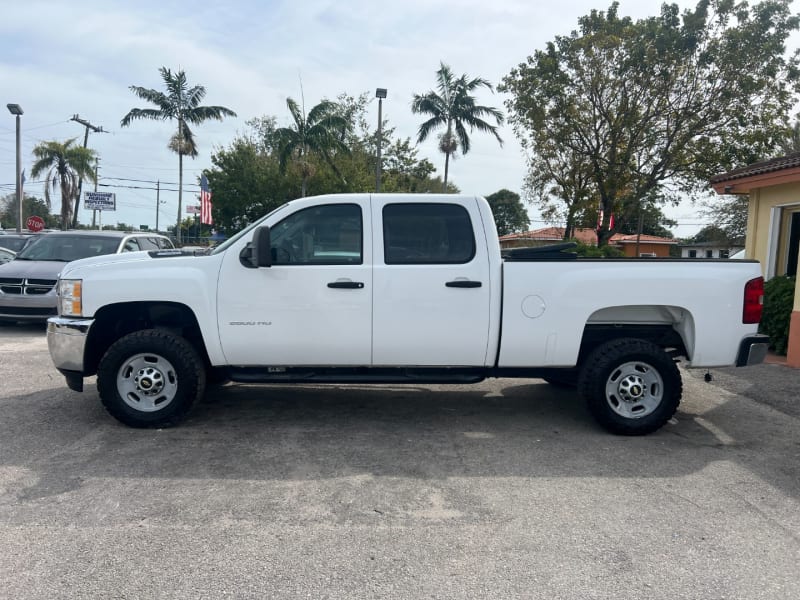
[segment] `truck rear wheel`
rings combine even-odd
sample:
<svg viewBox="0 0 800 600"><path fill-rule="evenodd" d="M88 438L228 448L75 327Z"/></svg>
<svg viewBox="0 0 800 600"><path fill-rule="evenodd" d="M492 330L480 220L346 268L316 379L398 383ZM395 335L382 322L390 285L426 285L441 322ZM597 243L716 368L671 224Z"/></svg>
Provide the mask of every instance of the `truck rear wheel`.
<svg viewBox="0 0 800 600"><path fill-rule="evenodd" d="M97 374L97 385L101 401L110 414L126 425L134 427L160 427L173 426L183 419L196 400L203 395L205 384L205 370L203 362L192 345L183 338L162 330L150 329L128 334L112 344L100 361Z"/></svg>
<svg viewBox="0 0 800 600"><path fill-rule="evenodd" d="M658 430L673 416L679 405L682 393L682 383L680 373L674 361L662 348L648 341L632 338L621 338L604 343L591 352L584 362L578 381L578 390L596 421L612 433L624 435L643 435Z"/></svg>

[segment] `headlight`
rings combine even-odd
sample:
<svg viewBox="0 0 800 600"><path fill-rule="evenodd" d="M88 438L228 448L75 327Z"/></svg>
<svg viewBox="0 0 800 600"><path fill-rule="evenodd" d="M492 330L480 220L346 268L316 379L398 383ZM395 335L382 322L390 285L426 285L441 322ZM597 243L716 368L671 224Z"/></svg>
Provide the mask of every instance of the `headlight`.
<svg viewBox="0 0 800 600"><path fill-rule="evenodd" d="M58 290L60 310L60 314L64 316L82 316L82 280L78 279L60 279L58 285Z"/></svg>

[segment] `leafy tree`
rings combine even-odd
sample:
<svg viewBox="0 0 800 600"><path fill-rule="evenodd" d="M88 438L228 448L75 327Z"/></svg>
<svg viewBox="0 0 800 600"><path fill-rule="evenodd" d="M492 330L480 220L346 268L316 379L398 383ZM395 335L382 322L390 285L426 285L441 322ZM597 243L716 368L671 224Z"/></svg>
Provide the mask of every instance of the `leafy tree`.
<svg viewBox="0 0 800 600"><path fill-rule="evenodd" d="M159 71L163 80L167 93L138 86L130 86L130 90L138 97L156 106L158 108L133 108L122 119L121 126L126 127L134 120L144 119L177 121L177 130L170 139L168 147L179 155L179 183L178 208L176 224L180 224L182 209L183 156L187 155L193 158L198 154L193 132L189 129L189 124L198 125L209 119L222 120L224 116L236 117L236 113L223 106L200 106L207 90L201 85L189 87L184 70L178 70L173 74L169 68L161 67ZM176 237L180 244L180 228L178 227Z"/></svg>
<svg viewBox="0 0 800 600"><path fill-rule="evenodd" d="M343 140L349 125L348 121L338 113L336 103L324 100L312 108L306 116L304 107L299 106L293 98L287 98L287 105L294 122L294 127L280 128L275 131L279 155L280 171L284 174L290 159L297 164L302 178L301 185L301 197L305 197L309 178L316 173L316 165L312 157L322 158L339 176L338 171L333 161L333 156L338 152L347 153L348 149Z"/></svg>
<svg viewBox="0 0 800 600"><path fill-rule="evenodd" d="M230 235L240 230L292 197L289 192L297 188L297 179L280 174L277 156L263 153L254 139L239 137L228 148L220 149L212 155L213 168L205 171L210 187L213 191L213 216L215 227Z"/></svg>
<svg viewBox="0 0 800 600"><path fill-rule="evenodd" d="M783 139L779 141L779 147L782 153L787 155L800 152L800 120L796 119L791 127L787 129Z"/></svg>
<svg viewBox="0 0 800 600"><path fill-rule="evenodd" d="M28 216L35 215L41 217L45 222L45 228L52 229L60 226L59 219L51 213L50 208L44 200L28 195L23 195L23 214ZM18 221L18 207L16 193L11 193L0 199L0 223L9 228L15 228ZM0 238L0 246L2 246L2 241Z"/></svg>
<svg viewBox="0 0 800 600"><path fill-rule="evenodd" d="M724 195L712 199L704 203L701 213L715 224L714 226L724 234L725 239L732 243L743 243L746 236L749 205L749 197L745 195Z"/></svg>
<svg viewBox="0 0 800 600"><path fill-rule="evenodd" d="M33 149L34 161L30 176L34 179L44 175L44 199L47 206L51 206L50 190L60 186L61 202L60 216L61 222L61 228L66 230L71 223L72 207L77 197L79 180L84 179L95 182L94 166L96 158L94 150L75 145L76 137L63 142L56 141L42 142Z"/></svg>
<svg viewBox="0 0 800 600"><path fill-rule="evenodd" d="M419 128L417 138L418 142L422 142L435 130L443 127L445 131L439 138L439 149L445 156L445 164L443 190L446 190L448 178L450 157L460 149L464 156L470 151L470 139L467 129L490 133L502 144L502 140L498 133L498 128L504 121L503 113L494 107L477 105L472 92L483 86L493 91L492 85L483 78L469 78L465 73L456 79L449 66L442 62L436 74L438 91L431 90L422 95L414 94L411 107L413 113L431 116ZM497 125L489 124L483 117L493 118Z"/></svg>
<svg viewBox="0 0 800 600"><path fill-rule="evenodd" d="M573 149L554 140L541 140L536 152L532 153L528 171L523 188L526 195L539 209L544 220L551 223L565 223L564 239L571 238L577 225L593 227L591 220L596 220L598 200L595 190L592 184L591 171L584 156L577 153ZM526 147L526 140L522 139L522 146Z"/></svg>
<svg viewBox="0 0 800 600"><path fill-rule="evenodd" d="M615 229L618 233L631 235L639 233L639 224L641 220L641 233L645 235L651 235L668 238L673 238L674 234L667 228L677 226L677 221L667 218L658 205L654 202L644 202L640 202L637 213L624 214L619 217L620 221L618 224L615 216Z"/></svg>
<svg viewBox="0 0 800 600"><path fill-rule="evenodd" d="M604 245L615 231L607 227L610 214L634 215L642 198L666 197L669 190L692 195L706 188L711 175L771 153L786 127L787 115L797 99L799 70L797 52L785 58L785 43L790 33L798 28L798 18L790 13L790 0L766 0L752 7L727 0L702 0L681 15L677 4L662 4L661 15L636 21L618 15L618 2L604 12L595 10L579 19L579 30L550 42L505 77L499 89L513 96L507 103L516 134L525 140L530 153L547 153L548 142L568 148L568 157L589 174L593 190L605 215L599 244ZM544 169L533 171L541 189L555 181Z"/></svg>
<svg viewBox="0 0 800 600"><path fill-rule="evenodd" d="M519 195L506 189L502 189L486 197L492 211L496 225L498 234L501 236L511 233L525 231L529 228L530 221Z"/></svg>

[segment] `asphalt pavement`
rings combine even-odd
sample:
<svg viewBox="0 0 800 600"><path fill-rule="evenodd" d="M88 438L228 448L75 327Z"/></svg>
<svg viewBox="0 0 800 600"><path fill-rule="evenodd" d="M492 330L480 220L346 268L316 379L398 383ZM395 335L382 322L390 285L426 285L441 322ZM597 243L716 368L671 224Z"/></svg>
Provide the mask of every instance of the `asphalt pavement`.
<svg viewBox="0 0 800 600"><path fill-rule="evenodd" d="M779 365L714 370L712 383L703 382L703 372L684 372L684 401L672 422L651 436L632 438L611 436L594 423L575 394L537 380L492 380L473 386L226 386L212 389L180 428L136 431L120 425L102 410L91 378L83 394L69 391L50 363L42 327L0 327L0 598L363 598L792 599L800 597L800 456L798 371Z"/></svg>

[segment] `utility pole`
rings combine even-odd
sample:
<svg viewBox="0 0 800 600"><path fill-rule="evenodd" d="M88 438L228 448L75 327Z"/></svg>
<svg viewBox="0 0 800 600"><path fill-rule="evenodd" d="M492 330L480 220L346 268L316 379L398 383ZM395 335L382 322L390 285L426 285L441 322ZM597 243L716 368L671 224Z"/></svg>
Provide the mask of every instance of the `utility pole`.
<svg viewBox="0 0 800 600"><path fill-rule="evenodd" d="M74 114L71 120L79 123L85 127L85 134L83 146L86 149L88 142L88 136L90 130L96 133L106 133L101 126L94 126L88 121L80 118L78 114ZM77 228L78 212L82 190L82 179L80 177L78 187L78 195L76 199L75 208L73 218L72 229ZM94 226L94 211L93 213L93 228ZM95 172L95 180L97 176ZM95 192L96 190L96 184L95 186Z"/></svg>
<svg viewBox="0 0 800 600"><path fill-rule="evenodd" d="M97 192L99 163L100 161L99 157L97 157L95 167L95 178L94 191ZM92 217L92 229L96 228L95 227L96 214L97 210L93 210Z"/></svg>
<svg viewBox="0 0 800 600"><path fill-rule="evenodd" d="M157 181L157 190L156 213L156 222L155 229L157 233L159 230L159 218L160 198L160 180Z"/></svg>
<svg viewBox="0 0 800 600"><path fill-rule="evenodd" d="M642 232L643 226L643 215L641 205L639 207L639 215L638 222L636 243L635 250L635 254L637 258L639 258L640 250L640 240Z"/></svg>

